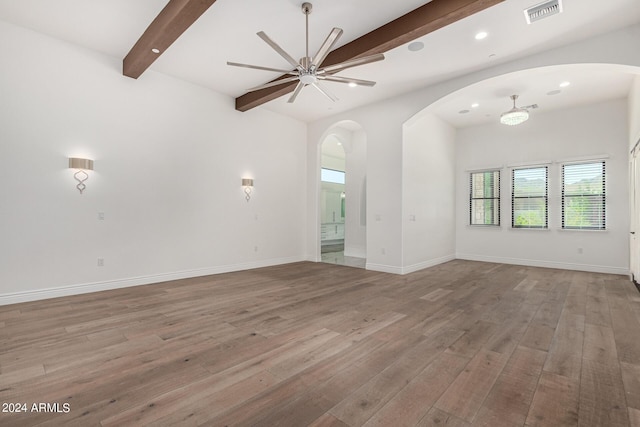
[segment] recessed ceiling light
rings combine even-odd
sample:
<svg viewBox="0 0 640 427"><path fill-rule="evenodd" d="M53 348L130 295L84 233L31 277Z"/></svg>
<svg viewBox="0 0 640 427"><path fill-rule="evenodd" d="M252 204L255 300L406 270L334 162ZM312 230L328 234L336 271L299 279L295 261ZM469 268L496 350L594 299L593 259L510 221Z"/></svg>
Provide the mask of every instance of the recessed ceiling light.
<svg viewBox="0 0 640 427"><path fill-rule="evenodd" d="M488 33L484 31L483 31L476 33L475 38L476 40L480 40L485 39L488 35Z"/></svg>
<svg viewBox="0 0 640 427"><path fill-rule="evenodd" d="M479 103L474 103L470 106L473 108L475 108L479 107Z"/></svg>
<svg viewBox="0 0 640 427"><path fill-rule="evenodd" d="M460 114L466 114L470 112L470 110L465 109L458 112Z"/></svg>
<svg viewBox="0 0 640 427"><path fill-rule="evenodd" d="M353 88L358 86L357 83L353 82L349 82L351 83L348 83L348 86Z"/></svg>
<svg viewBox="0 0 640 427"><path fill-rule="evenodd" d="M160 50L156 48L152 48L151 51L156 54L159 54L160 52Z"/></svg>
<svg viewBox="0 0 640 427"><path fill-rule="evenodd" d="M548 91L547 95L550 96L556 95L561 93L563 91L559 90L553 90L549 92Z"/></svg>
<svg viewBox="0 0 640 427"><path fill-rule="evenodd" d="M408 50L413 52L421 50L424 48L424 43L419 41L417 41L410 43L408 46Z"/></svg>
<svg viewBox="0 0 640 427"><path fill-rule="evenodd" d="M567 81L563 81L565 82L560 83L559 87L563 88L568 87L571 83Z"/></svg>

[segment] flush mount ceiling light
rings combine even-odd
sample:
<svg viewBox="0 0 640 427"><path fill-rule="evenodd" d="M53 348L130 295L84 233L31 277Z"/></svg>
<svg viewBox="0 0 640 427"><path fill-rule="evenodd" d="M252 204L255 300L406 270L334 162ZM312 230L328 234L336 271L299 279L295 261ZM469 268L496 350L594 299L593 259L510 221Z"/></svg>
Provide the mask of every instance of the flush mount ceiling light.
<svg viewBox="0 0 640 427"><path fill-rule="evenodd" d="M477 40L481 40L485 39L488 35L488 33L484 31L480 31L475 35L475 39Z"/></svg>
<svg viewBox="0 0 640 427"><path fill-rule="evenodd" d="M524 108L520 108L516 107L516 101L519 95L512 95L510 97L513 101L513 108L507 112L503 113L500 118L500 123L507 125L512 126L518 125L528 120L529 116L528 110Z"/></svg>

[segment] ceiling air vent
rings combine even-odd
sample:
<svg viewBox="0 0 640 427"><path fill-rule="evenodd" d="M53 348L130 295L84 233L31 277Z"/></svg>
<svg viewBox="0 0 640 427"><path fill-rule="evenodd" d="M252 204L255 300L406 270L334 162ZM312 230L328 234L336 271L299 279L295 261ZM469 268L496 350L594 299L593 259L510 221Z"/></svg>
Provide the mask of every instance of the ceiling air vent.
<svg viewBox="0 0 640 427"><path fill-rule="evenodd" d="M562 12L562 5L561 0L550 0L531 7L525 10L524 12L527 23L528 24L538 21L553 15L558 14Z"/></svg>

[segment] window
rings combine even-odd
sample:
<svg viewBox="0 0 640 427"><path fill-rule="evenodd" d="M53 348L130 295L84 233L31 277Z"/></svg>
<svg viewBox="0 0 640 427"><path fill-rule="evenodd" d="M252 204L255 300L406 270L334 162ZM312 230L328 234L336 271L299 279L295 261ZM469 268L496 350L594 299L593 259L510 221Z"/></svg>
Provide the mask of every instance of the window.
<svg viewBox="0 0 640 427"><path fill-rule="evenodd" d="M475 172L470 174L470 225L487 225L500 226L500 174L499 170L491 170L487 171Z"/></svg>
<svg viewBox="0 0 640 427"><path fill-rule="evenodd" d="M326 168L321 168L321 181L334 183L341 184L345 184L345 172Z"/></svg>
<svg viewBox="0 0 640 427"><path fill-rule="evenodd" d="M542 167L515 169L512 170L512 228L548 228L548 167Z"/></svg>
<svg viewBox="0 0 640 427"><path fill-rule="evenodd" d="M566 164L562 166L562 229L582 229L605 230L605 161L576 164Z"/></svg>

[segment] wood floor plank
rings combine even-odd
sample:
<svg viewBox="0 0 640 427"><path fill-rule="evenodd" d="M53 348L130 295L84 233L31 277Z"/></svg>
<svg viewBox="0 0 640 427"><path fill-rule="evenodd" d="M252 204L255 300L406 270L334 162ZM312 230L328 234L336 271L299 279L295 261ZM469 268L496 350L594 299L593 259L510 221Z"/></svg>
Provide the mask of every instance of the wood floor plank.
<svg viewBox="0 0 640 427"><path fill-rule="evenodd" d="M616 348L620 361L633 364L640 365L640 322L633 312L631 307L625 290L622 284L615 282L609 282L605 289L610 309L612 325L615 336Z"/></svg>
<svg viewBox="0 0 640 427"><path fill-rule="evenodd" d="M547 325L535 322L531 322L519 343L519 345L543 351L548 351L551 345L555 329Z"/></svg>
<svg viewBox="0 0 640 427"><path fill-rule="evenodd" d="M485 350L480 350L463 371L434 405L438 409L455 416L468 422L472 422L510 356Z"/></svg>
<svg viewBox="0 0 640 427"><path fill-rule="evenodd" d="M628 413L621 373L617 364L603 364L595 361L584 359L580 385L579 426L600 426L621 427L629 425Z"/></svg>
<svg viewBox="0 0 640 427"><path fill-rule="evenodd" d="M500 353L511 354L522 339L524 334L528 330L530 323L538 308L537 306L528 304L521 304L517 313L509 320L500 325L484 346L488 350Z"/></svg>
<svg viewBox="0 0 640 427"><path fill-rule="evenodd" d="M525 424L528 427L551 427L578 426L579 393L580 386L578 380L573 379L563 376L542 371Z"/></svg>
<svg viewBox="0 0 640 427"><path fill-rule="evenodd" d="M445 345L438 344L437 340L433 340L425 338L411 349L398 357L394 362L329 411L337 418L350 425L362 425L376 412L381 408L397 393L402 389L425 367L441 352Z"/></svg>
<svg viewBox="0 0 640 427"><path fill-rule="evenodd" d="M570 314L566 314L559 320L544 368L545 371L565 376L579 382L582 363L582 350L584 338L584 316L578 316Z"/></svg>
<svg viewBox="0 0 640 427"><path fill-rule="evenodd" d="M633 408L629 408L629 416L630 426L633 427L640 427L640 410Z"/></svg>
<svg viewBox="0 0 640 427"><path fill-rule="evenodd" d="M610 311L605 289L603 285L598 283L589 285L587 293L586 313L586 317L585 319L586 323L591 324L611 327L611 320Z"/></svg>
<svg viewBox="0 0 640 427"><path fill-rule="evenodd" d="M470 359L446 352L440 355L421 372L366 422L365 427L371 427L376 426L383 427L391 425L404 425L409 426L416 425L426 414L435 402L451 384L468 363Z"/></svg>
<svg viewBox="0 0 640 427"><path fill-rule="evenodd" d="M498 427L505 426L524 425L530 406L547 353L525 347L518 347L513 353L507 364L484 402L473 424Z"/></svg>
<svg viewBox="0 0 640 427"><path fill-rule="evenodd" d="M425 300L434 302L443 297L454 291L449 289L447 289L439 288L419 298Z"/></svg>
<svg viewBox="0 0 640 427"><path fill-rule="evenodd" d="M628 406L638 410L640 410L640 365L635 365L626 363L620 363L622 378Z"/></svg>
<svg viewBox="0 0 640 427"><path fill-rule="evenodd" d="M309 427L349 427L349 426L331 414L325 413L320 417L309 425Z"/></svg>
<svg viewBox="0 0 640 427"><path fill-rule="evenodd" d="M529 292L534 289L538 282L537 280L530 279L525 277L525 278L520 281L515 287L514 290L516 291Z"/></svg>
<svg viewBox="0 0 640 427"><path fill-rule="evenodd" d="M594 324L585 324L583 351L582 358L588 360L602 364L608 364L617 365L618 360L613 330L611 328Z"/></svg>
<svg viewBox="0 0 640 427"><path fill-rule="evenodd" d="M463 420L434 407L416 424L416 427L439 427L443 426L452 427L469 427L473 425Z"/></svg>
<svg viewBox="0 0 640 427"><path fill-rule="evenodd" d="M488 342L489 338L493 336L499 328L499 324L483 321L478 321L472 326L457 340L448 347L446 351L451 353L470 358L474 356L478 351L482 347Z"/></svg>

